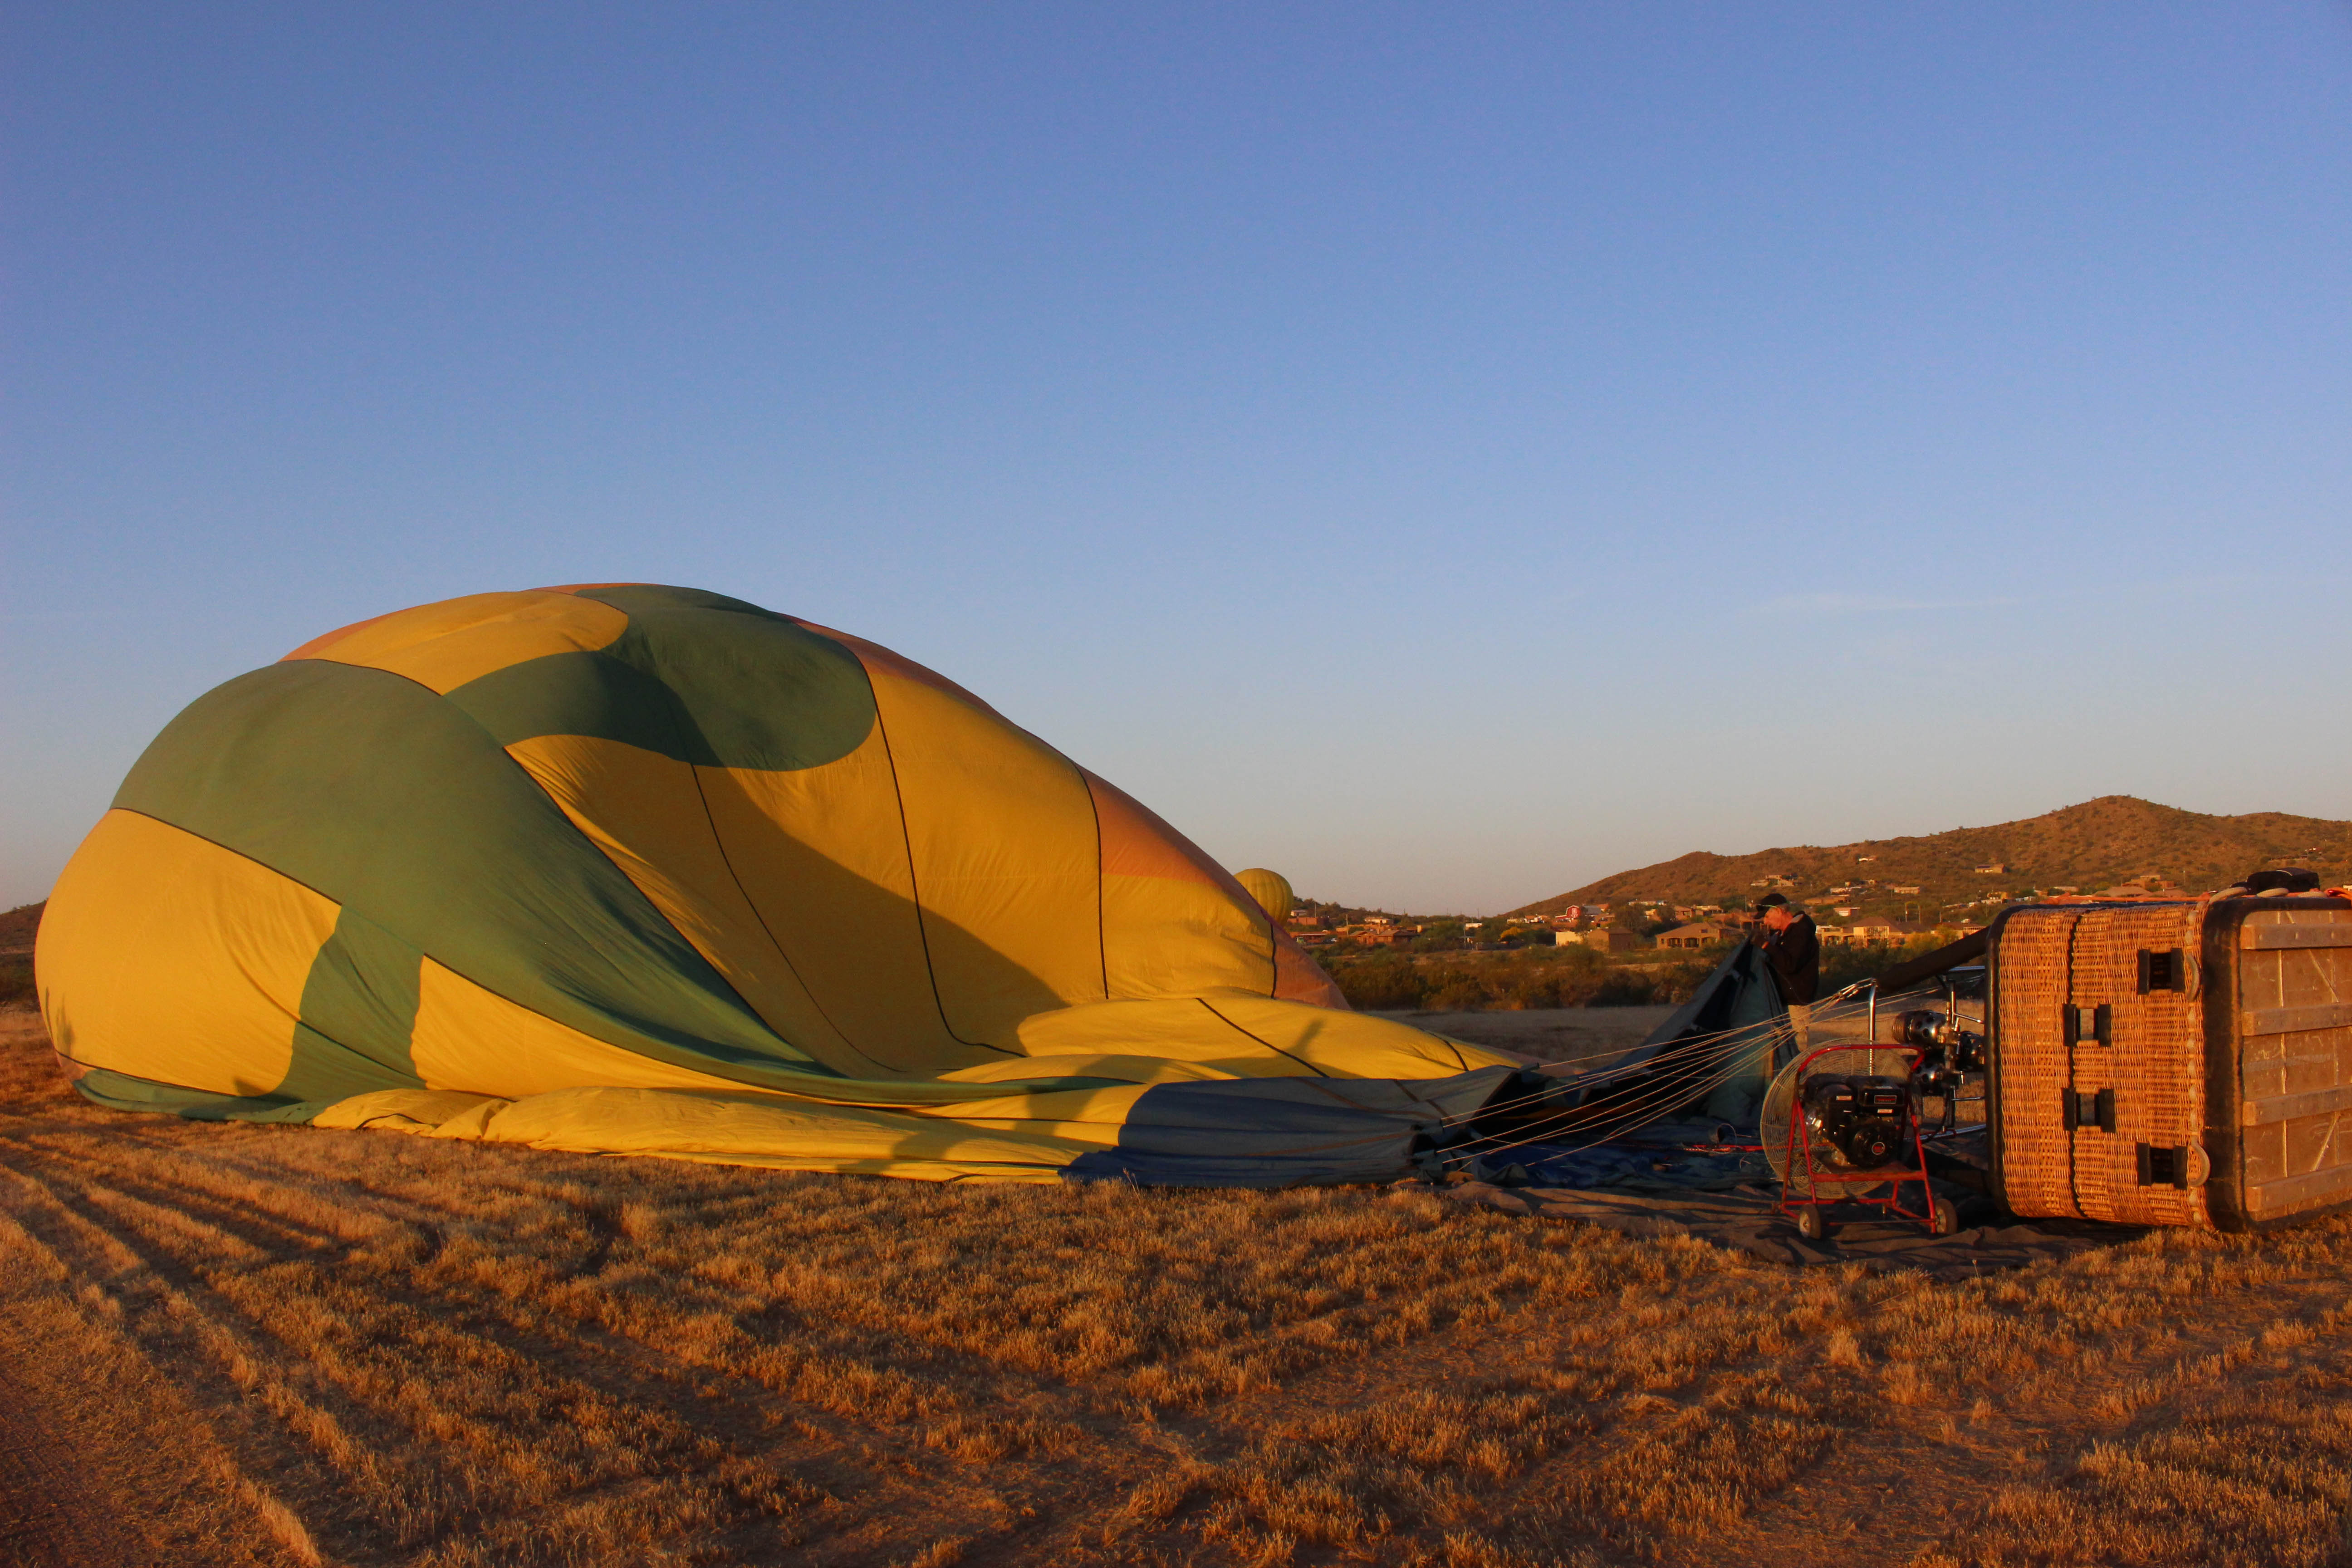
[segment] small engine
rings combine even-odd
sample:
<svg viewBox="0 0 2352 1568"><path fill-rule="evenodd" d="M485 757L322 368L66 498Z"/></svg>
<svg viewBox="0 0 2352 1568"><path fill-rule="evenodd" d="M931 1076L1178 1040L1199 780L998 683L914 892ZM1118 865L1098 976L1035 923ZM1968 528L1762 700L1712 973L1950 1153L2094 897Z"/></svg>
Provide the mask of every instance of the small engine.
<svg viewBox="0 0 2352 1568"><path fill-rule="evenodd" d="M1963 1072L1983 1069L1983 1037L1964 1027L1948 1014L1928 1009L1916 1009L1898 1014L1895 1020L1895 1041L1929 1053L1922 1068L1945 1068Z"/></svg>
<svg viewBox="0 0 2352 1568"><path fill-rule="evenodd" d="M1985 1066L1984 1037L1962 1026L1961 1020L1948 1013L1928 1009L1900 1012L1895 1018L1895 1040L1921 1053L1909 1084L1913 1105L1922 1107L1931 1101L1941 1102L1942 1113L1936 1131L1950 1132L1957 1124L1958 1100L1965 1089L1967 1074L1982 1071Z"/></svg>
<svg viewBox="0 0 2352 1568"><path fill-rule="evenodd" d="M1836 1149L1853 1170L1873 1170L1900 1159L1914 1130L1911 1092L1905 1081L1889 1076L1859 1075L1821 1075L1805 1080L1802 1092L1805 1120L1811 1131Z"/></svg>

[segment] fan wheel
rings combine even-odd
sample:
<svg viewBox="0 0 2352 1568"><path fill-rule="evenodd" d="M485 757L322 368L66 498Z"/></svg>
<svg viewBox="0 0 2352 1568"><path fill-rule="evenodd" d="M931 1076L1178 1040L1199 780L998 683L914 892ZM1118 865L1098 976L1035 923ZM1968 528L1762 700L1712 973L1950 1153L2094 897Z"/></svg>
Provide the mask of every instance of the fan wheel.
<svg viewBox="0 0 2352 1568"><path fill-rule="evenodd" d="M1949 1198L1936 1197L1931 1207L1931 1233L1938 1237L1955 1235L1959 1230L1959 1221L1957 1207Z"/></svg>
<svg viewBox="0 0 2352 1568"><path fill-rule="evenodd" d="M1820 1241L1825 1238L1828 1227L1820 1206L1808 1205L1796 1208L1794 1216L1796 1226L1801 1237L1812 1241Z"/></svg>

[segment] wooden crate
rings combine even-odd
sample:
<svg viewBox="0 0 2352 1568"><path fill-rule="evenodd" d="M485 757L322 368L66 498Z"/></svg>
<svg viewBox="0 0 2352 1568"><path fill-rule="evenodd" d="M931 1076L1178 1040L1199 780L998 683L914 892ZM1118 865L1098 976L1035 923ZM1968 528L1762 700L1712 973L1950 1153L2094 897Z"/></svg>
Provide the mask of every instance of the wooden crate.
<svg viewBox="0 0 2352 1568"><path fill-rule="evenodd" d="M2352 1205L2352 902L2337 897L2258 897L2218 900L2036 905L2006 911L1989 932L1989 1097L1995 1193L2018 1215L2247 1230Z"/></svg>

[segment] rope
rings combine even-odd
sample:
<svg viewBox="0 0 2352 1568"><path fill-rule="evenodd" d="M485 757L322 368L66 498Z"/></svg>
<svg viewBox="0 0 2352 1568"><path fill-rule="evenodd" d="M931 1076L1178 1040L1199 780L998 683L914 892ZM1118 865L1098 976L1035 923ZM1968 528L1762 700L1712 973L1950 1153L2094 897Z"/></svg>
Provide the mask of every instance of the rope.
<svg viewBox="0 0 2352 1568"><path fill-rule="evenodd" d="M1542 1141L1535 1135L1538 1129L1565 1125L1581 1120L1591 1125L1613 1126L1612 1137L1659 1121L1693 1098L1699 1089L1711 1089L1741 1072L1744 1064L1738 1058L1709 1072L1707 1066L1694 1066L1686 1070L1664 1076L1630 1100L1601 1108L1576 1107L1538 1119L1508 1136L1511 1145ZM1447 1152L1471 1149L1506 1138L1498 1132L1450 1148ZM1778 1029L1759 1038L1757 1044L1778 1043L1787 1033Z"/></svg>
<svg viewBox="0 0 2352 1568"><path fill-rule="evenodd" d="M1715 1047L1738 1037L1751 1037L1759 1041L1786 1037L1790 1032L1785 1024L1765 1020L1694 1036L1681 1037L1643 1058L1586 1073L1555 1079L1557 1088L1596 1087L1654 1071L1662 1064L1672 1063L1711 1052ZM1838 1007L1836 997L1814 1005L1813 1017L1822 1022L1837 1022L1861 1009ZM1484 1112L1475 1111L1444 1119L1441 1125L1474 1119ZM1605 1050L1576 1061L1622 1053ZM1624 1050L1640 1050L1637 1046Z"/></svg>
<svg viewBox="0 0 2352 1568"><path fill-rule="evenodd" d="M1607 1107L1578 1106L1540 1118L1507 1134L1492 1133L1436 1152L1448 1160L1479 1152L1491 1153L1548 1141L1539 1131L1583 1121L1582 1131L1605 1128L1601 1136L1559 1152L1567 1155L1595 1148L1666 1119L1685 1104L1739 1075L1756 1051L1733 1051L1727 1063L1707 1060L1722 1045L1738 1037L1751 1037L1757 1049L1776 1053L1795 1033L1784 1017L1675 1038L1638 1060L1554 1081L1559 1089L1601 1088L1653 1075L1656 1079L1626 1100ZM1853 1000L1872 984L1866 979L1849 985L1811 1005L1812 1021L1837 1022L1865 1011L1868 1005ZM1440 1130L1470 1122L1488 1112L1483 1109L1439 1118L1433 1125ZM1592 1058L1621 1054L1603 1050Z"/></svg>
<svg viewBox="0 0 2352 1568"><path fill-rule="evenodd" d="M1582 1118L1588 1126L1609 1126L1608 1134L1578 1149L1593 1147L1665 1119L1704 1090L1710 1090L1741 1073L1751 1052L1740 1052L1713 1073L1687 1059L1736 1036L1753 1035L1757 1049L1776 1052L1794 1033L1783 1020L1748 1025L1696 1037L1686 1037L1642 1061L1560 1081L1567 1088L1598 1087L1654 1071L1659 1063L1680 1058L1692 1069L1668 1073L1632 1100L1588 1115L1591 1108L1579 1106L1537 1120L1509 1135L1493 1134L1444 1150L1450 1156L1487 1146L1508 1149L1543 1141L1537 1130L1565 1126ZM1837 1021L1866 1009L1850 1001L1869 984L1861 981L1814 1005L1813 1017L1824 1022ZM1444 1119L1442 1126L1471 1121L1481 1111Z"/></svg>
<svg viewBox="0 0 2352 1568"><path fill-rule="evenodd" d="M1769 1027L1780 1029L1773 1020L1761 1021L1696 1035L1678 1037L1650 1055L1613 1067L1554 1080L1564 1087L1579 1087L1647 1071L1658 1063L1695 1055L1726 1040ZM1822 1022L1837 1021L1864 1010L1861 1006L1841 1007L1839 1003L1858 987L1850 987L1812 1006L1812 1018ZM1566 1058L1574 1061L1630 1053L1643 1048L1640 1045L1591 1053L1589 1057ZM1470 1112L1446 1121L1469 1120L1481 1112Z"/></svg>
<svg viewBox="0 0 2352 1568"><path fill-rule="evenodd" d="M1703 1070L1669 1074L1643 1095L1595 1118L1591 1125L1610 1129L1604 1135L1559 1152L1569 1155L1597 1147L1664 1120L1703 1090L1710 1090L1739 1074L1745 1062L1738 1058L1710 1075ZM1449 1157L1481 1150L1490 1153L1547 1141L1537 1130L1566 1124L1585 1109L1580 1107L1537 1121L1509 1134L1491 1134L1440 1152ZM1831 1022L1867 1010L1868 1004L1851 1001L1870 985L1866 980L1844 988L1813 1005L1812 1018ZM1675 1050L1640 1064L1644 1069L1667 1054L1689 1055L1688 1047L1757 1029L1754 1024L1705 1037L1687 1037ZM1757 1039L1759 1047L1769 1041L1775 1050L1795 1032L1782 1021ZM1850 1048L1867 1049L1882 1042L1858 1041ZM1606 1079L1607 1070L1591 1078Z"/></svg>
<svg viewBox="0 0 2352 1568"><path fill-rule="evenodd" d="M1489 1154L1547 1141L1541 1138L1525 1134L1532 1130L1522 1130L1522 1135L1503 1140L1499 1135L1442 1152L1449 1156L1476 1148L1482 1143L1491 1145L1484 1152ZM1644 1121L1636 1121L1629 1124L1611 1124L1611 1130L1601 1136L1560 1151L1560 1154L1573 1154L1613 1142L1625 1133L1664 1119L1665 1113L1662 1112ZM1722 1071L1697 1087L1710 1089L1735 1076L1736 1068Z"/></svg>
<svg viewBox="0 0 2352 1568"><path fill-rule="evenodd" d="M1705 1066L1698 1058L1711 1058L1718 1047L1735 1036L1750 1035L1761 1026L1752 1025L1690 1038L1640 1059L1583 1074L1559 1077L1550 1080L1553 1090L1601 1088L1656 1074L1662 1066L1676 1069ZM1475 1121L1489 1112L1483 1109L1441 1117L1435 1126L1447 1127ZM1570 1115L1586 1108L1577 1107L1559 1114ZM1667 1079L1680 1075L1672 1070L1664 1075Z"/></svg>

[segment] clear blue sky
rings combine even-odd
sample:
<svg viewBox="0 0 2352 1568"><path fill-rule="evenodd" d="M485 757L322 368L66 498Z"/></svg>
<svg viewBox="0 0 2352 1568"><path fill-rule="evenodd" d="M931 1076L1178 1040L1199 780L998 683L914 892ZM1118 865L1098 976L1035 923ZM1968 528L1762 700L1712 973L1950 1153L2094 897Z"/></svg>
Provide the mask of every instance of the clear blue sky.
<svg viewBox="0 0 2352 1568"><path fill-rule="evenodd" d="M935 666L1155 806L1229 866L1274 865L1309 894L1415 909L1497 910L1670 854L1941 830L2122 791L2197 809L2352 816L2352 11L2342 5L9 5L0 25L0 904L39 898L147 739L194 696L329 627L414 602L546 582L638 579L706 586L862 633Z"/></svg>

